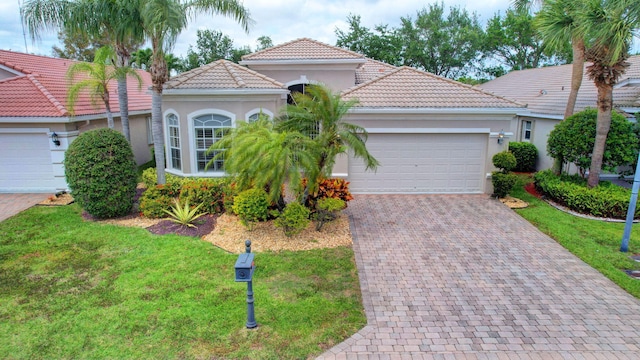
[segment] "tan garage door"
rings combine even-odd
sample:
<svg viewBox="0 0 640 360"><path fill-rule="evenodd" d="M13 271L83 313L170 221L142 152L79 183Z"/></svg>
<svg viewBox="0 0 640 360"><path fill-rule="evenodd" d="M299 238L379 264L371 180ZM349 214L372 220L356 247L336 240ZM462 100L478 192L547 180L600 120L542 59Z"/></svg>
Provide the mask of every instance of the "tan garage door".
<svg viewBox="0 0 640 360"><path fill-rule="evenodd" d="M376 173L366 172L362 160L349 158L349 172L348 179L351 183L350 187L353 193L483 193L488 134L370 134L367 143L368 150L381 164Z"/></svg>
<svg viewBox="0 0 640 360"><path fill-rule="evenodd" d="M32 192L55 191L55 186L51 155L49 148L49 139L46 133L0 133L0 192Z"/></svg>

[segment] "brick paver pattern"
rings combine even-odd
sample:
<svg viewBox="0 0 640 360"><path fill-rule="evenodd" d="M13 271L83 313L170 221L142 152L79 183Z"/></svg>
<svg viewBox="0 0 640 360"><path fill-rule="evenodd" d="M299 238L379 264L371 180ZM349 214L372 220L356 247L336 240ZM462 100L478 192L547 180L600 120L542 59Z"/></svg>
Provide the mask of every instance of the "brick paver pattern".
<svg viewBox="0 0 640 360"><path fill-rule="evenodd" d="M22 211L27 209L47 199L51 194L40 194L26 193L22 194L10 193L0 193L0 221L2 221L17 214Z"/></svg>
<svg viewBox="0 0 640 360"><path fill-rule="evenodd" d="M362 293L368 325L352 337L323 354L319 359L640 359L640 302L520 217L512 210L485 195L358 195L348 208Z"/></svg>

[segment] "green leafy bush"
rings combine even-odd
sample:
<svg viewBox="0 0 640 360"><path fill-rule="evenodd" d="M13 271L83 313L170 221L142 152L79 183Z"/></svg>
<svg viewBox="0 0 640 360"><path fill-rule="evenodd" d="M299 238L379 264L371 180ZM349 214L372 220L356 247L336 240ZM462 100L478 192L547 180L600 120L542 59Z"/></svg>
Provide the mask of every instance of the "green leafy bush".
<svg viewBox="0 0 640 360"><path fill-rule="evenodd" d="M253 224L258 221L265 221L267 218L269 205L267 193L262 189L251 189L240 192L234 199L233 212L239 217L242 224L250 230L253 229Z"/></svg>
<svg viewBox="0 0 640 360"><path fill-rule="evenodd" d="M497 171L492 172L492 182L494 190L493 196L500 198L503 198L508 195L515 185L517 181L517 175L510 173L505 173Z"/></svg>
<svg viewBox="0 0 640 360"><path fill-rule="evenodd" d="M511 152L507 151L504 151L497 153L493 156L492 160L493 164L496 168L501 169L503 173L507 173L515 168L517 164L516 158Z"/></svg>
<svg viewBox="0 0 640 360"><path fill-rule="evenodd" d="M275 226L283 229L286 236L291 236L299 233L307 227L309 223L310 210L303 205L297 202L292 202L286 205L282 213L275 219L274 224Z"/></svg>
<svg viewBox="0 0 640 360"><path fill-rule="evenodd" d="M556 175L550 170L537 172L534 176L534 182L537 190L554 201L571 209L578 212L595 216L602 217L624 219L628 208L631 195L631 190L617 186L607 181L600 182L599 185L593 188L588 188L586 184L586 180L577 175ZM635 218L640 217L640 208L636 208Z"/></svg>
<svg viewBox="0 0 640 360"><path fill-rule="evenodd" d="M339 211L343 210L346 206L345 201L335 198L325 198L317 201L316 207L316 211L313 215L313 217L316 222L316 231L321 231L321 229L325 223L330 222L336 219Z"/></svg>
<svg viewBox="0 0 640 360"><path fill-rule="evenodd" d="M147 168L142 173L142 181L148 189L153 186L157 185L157 173L156 168ZM182 182L190 180L189 178L186 178L167 173L166 174L166 184L177 184L181 186Z"/></svg>
<svg viewBox="0 0 640 360"><path fill-rule="evenodd" d="M345 204L345 208L347 202L354 199L349 190L349 182L341 178L330 178L320 180L316 194L309 194L306 205L311 209L315 209L318 200L326 198L333 198L343 200ZM302 186L305 187L307 183L306 177L302 182Z"/></svg>
<svg viewBox="0 0 640 360"><path fill-rule="evenodd" d="M188 179L182 182L182 185L180 191L180 197L181 201L186 201L195 205L201 205L203 211L212 214L218 214L224 212L224 207L225 187L227 186L228 180L224 178L219 178L215 179L209 178L200 178L196 179Z"/></svg>
<svg viewBox="0 0 640 360"><path fill-rule="evenodd" d="M165 212L170 210L175 198L177 198L180 192L180 185L176 183L169 183L164 185L155 185L146 189L143 194L140 200L140 210L143 216L150 218L162 218L167 216Z"/></svg>
<svg viewBox="0 0 640 360"><path fill-rule="evenodd" d="M509 151L515 156L516 160L516 167L512 170L522 172L530 172L535 171L537 157L538 155L538 151L534 144L527 142L509 142Z"/></svg>
<svg viewBox="0 0 640 360"><path fill-rule="evenodd" d="M72 142L65 154L64 166L66 178L75 200L86 212L97 218L109 218L127 215L132 210L137 182L137 168L131 147L122 134L112 129L104 128L89 131L82 134Z"/></svg>
<svg viewBox="0 0 640 360"><path fill-rule="evenodd" d="M597 109L587 109L569 117L556 125L549 135L547 146L548 154L554 158L561 158L566 162L573 163L579 168L582 175L590 167L596 133ZM611 126L607 138L603 158L602 169L606 171L614 171L616 167L632 164L637 157L638 145L638 139L634 133L632 124L622 115L612 111Z"/></svg>

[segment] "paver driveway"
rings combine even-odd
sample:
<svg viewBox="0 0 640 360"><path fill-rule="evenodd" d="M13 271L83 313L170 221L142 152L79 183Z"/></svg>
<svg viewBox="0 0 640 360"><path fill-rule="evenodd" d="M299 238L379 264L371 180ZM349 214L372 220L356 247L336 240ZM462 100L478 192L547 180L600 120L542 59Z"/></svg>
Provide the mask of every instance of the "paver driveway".
<svg viewBox="0 0 640 360"><path fill-rule="evenodd" d="M26 193L22 194L10 193L0 193L0 222L19 213L20 212L29 208L46 199L51 194L30 194Z"/></svg>
<svg viewBox="0 0 640 360"><path fill-rule="evenodd" d="M366 327L346 341L328 351L319 358L330 358L505 359L640 359L640 302L570 253L502 204L483 195L359 195L349 206L356 259L368 323Z"/></svg>

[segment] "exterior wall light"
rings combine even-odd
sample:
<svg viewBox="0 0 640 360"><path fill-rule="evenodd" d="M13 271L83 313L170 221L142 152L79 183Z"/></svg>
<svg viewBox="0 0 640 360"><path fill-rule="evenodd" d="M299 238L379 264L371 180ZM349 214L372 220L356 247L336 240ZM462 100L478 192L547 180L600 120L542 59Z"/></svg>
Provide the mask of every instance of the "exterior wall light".
<svg viewBox="0 0 640 360"><path fill-rule="evenodd" d="M499 132L498 136L497 141L498 144L502 144L504 141L505 133L503 129Z"/></svg>
<svg viewBox="0 0 640 360"><path fill-rule="evenodd" d="M51 136L51 139L54 145L59 146L60 146L61 143L58 136L54 131Z"/></svg>

